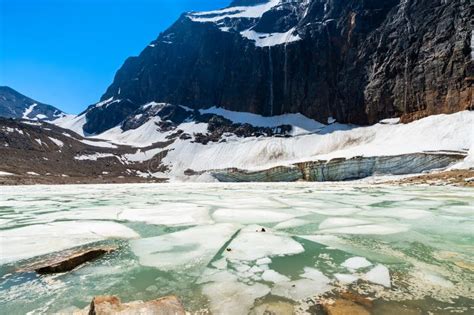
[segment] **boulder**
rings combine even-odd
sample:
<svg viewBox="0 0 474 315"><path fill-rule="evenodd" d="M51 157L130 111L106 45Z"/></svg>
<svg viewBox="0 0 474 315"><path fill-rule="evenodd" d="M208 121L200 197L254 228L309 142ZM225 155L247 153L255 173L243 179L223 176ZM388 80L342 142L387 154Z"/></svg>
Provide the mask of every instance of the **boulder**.
<svg viewBox="0 0 474 315"><path fill-rule="evenodd" d="M70 250L58 253L50 257L43 261L26 266L18 270L18 272L29 272L34 271L40 274L51 274L68 272L85 263L96 259L106 254L117 250L117 247L112 247L99 247L76 250Z"/></svg>
<svg viewBox="0 0 474 315"><path fill-rule="evenodd" d="M334 301L329 301L322 304L324 311L329 315L368 315L371 313L362 306L357 304L352 301L344 299L337 299Z"/></svg>
<svg viewBox="0 0 474 315"><path fill-rule="evenodd" d="M135 301L128 303L122 303L118 297L114 296L98 296L93 298L89 308L88 315L110 315L114 314L129 315L135 314L146 315L185 315L186 313L182 304L176 296L169 296L145 302L141 301Z"/></svg>

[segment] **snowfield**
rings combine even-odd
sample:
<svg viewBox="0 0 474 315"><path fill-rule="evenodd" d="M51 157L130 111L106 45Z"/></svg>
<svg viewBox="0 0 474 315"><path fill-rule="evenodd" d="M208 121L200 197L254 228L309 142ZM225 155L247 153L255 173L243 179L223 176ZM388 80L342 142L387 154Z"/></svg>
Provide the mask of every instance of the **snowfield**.
<svg viewBox="0 0 474 315"><path fill-rule="evenodd" d="M153 117L137 129L124 131L118 126L92 138L107 140L101 144L114 147L112 143L137 147L137 153L125 156L127 160L134 162L149 161L164 151L169 151L162 162L169 167L169 172L160 176L164 175L177 180L185 180L184 171L190 169L196 171L202 171L235 168L250 170L259 170L301 162L339 158L386 156L425 152L453 151L466 153L472 150L465 162L454 167L469 168L473 166L472 152L474 135L474 111L465 111L453 114L432 116L407 124L401 124L395 119L389 119L375 125L364 127L334 123L325 125L310 119L300 114L288 114L272 117L265 117L254 114L230 111L214 107L200 112L220 115L236 123L248 123L254 126L265 127L274 127L284 124L294 126L290 137L258 137L240 138L234 135L228 135L225 142L210 142L206 145L194 143L193 139L183 140L178 138L166 148L143 149L157 142L166 142L168 136L180 129L191 135L207 132L207 124L188 121L178 125L176 130L161 132L156 124L161 118ZM72 117L69 122L63 118L58 121L60 126L73 126L75 131L80 127L79 122L85 123L85 118Z"/></svg>

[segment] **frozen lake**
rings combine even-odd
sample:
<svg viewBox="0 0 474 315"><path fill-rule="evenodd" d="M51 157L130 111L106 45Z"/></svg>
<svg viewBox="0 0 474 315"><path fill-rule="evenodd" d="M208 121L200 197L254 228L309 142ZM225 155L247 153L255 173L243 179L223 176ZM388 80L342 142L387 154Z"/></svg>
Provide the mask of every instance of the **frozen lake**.
<svg viewBox="0 0 474 315"><path fill-rule="evenodd" d="M474 190L445 187L406 187L341 184L294 183L289 184L189 184L2 187L0 197L0 308L4 314L70 312L87 306L94 295L118 295L123 301L148 300L171 294L178 295L190 312L211 310L213 314L258 314L259 305L276 301L294 302L296 311L303 314L319 296L350 289L375 300L374 314L393 314L394 305L436 314L463 313L472 314L474 297ZM33 273L15 273L15 269L26 262L40 260L42 255L89 244L115 244L121 246L118 251L68 273L51 276L38 276Z"/></svg>

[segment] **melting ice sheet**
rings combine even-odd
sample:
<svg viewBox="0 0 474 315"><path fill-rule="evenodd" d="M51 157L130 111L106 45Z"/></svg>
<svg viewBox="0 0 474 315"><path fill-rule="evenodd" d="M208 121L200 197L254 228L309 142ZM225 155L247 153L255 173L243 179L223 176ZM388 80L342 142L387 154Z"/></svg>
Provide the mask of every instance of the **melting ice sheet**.
<svg viewBox="0 0 474 315"><path fill-rule="evenodd" d="M115 294L126 300L147 300L170 294L177 294L190 312L209 308L214 314L246 314L263 304L278 300L294 300L305 311L309 303L319 296L350 288L364 295L396 302L413 301L426 313L445 309L468 314L473 303L474 247L474 195L472 190L446 187L371 187L360 184L294 183L290 184L183 184L2 187L0 198L0 308L9 314L68 312L87 306L94 295ZM43 259L44 255L93 243L118 244L119 251L66 274L39 277L35 275L15 273L15 269L25 263Z"/></svg>

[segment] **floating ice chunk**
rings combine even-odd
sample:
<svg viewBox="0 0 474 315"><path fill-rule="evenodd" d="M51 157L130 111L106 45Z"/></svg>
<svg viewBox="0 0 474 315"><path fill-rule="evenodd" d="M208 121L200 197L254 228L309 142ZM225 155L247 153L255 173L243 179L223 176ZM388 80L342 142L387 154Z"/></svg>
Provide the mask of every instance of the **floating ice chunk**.
<svg viewBox="0 0 474 315"><path fill-rule="evenodd" d="M289 278L273 270L268 270L264 271L261 277L264 281L276 283L285 282L289 282L290 280Z"/></svg>
<svg viewBox="0 0 474 315"><path fill-rule="evenodd" d="M340 265L349 269L355 270L371 266L373 264L366 259L367 258L361 257L353 257L348 259Z"/></svg>
<svg viewBox="0 0 474 315"><path fill-rule="evenodd" d="M307 220L299 219L290 219L290 220L279 223L273 228L278 229L284 229L296 227L305 225L309 223Z"/></svg>
<svg viewBox="0 0 474 315"><path fill-rule="evenodd" d="M270 258L266 257L263 258L259 259L256 262L257 265L267 265L271 263L273 261Z"/></svg>
<svg viewBox="0 0 474 315"><path fill-rule="evenodd" d="M222 259L213 262L212 265L213 266L218 269L226 269L228 264L226 258L220 258Z"/></svg>
<svg viewBox="0 0 474 315"><path fill-rule="evenodd" d="M217 282L204 285L202 291L210 299L210 306L212 314L219 315L217 314L234 315L248 314L253 305L255 300L268 294L270 290L268 287L262 284L256 283L252 285L248 285L234 281L225 281L223 282Z"/></svg>
<svg viewBox="0 0 474 315"><path fill-rule="evenodd" d="M378 265L364 275L364 279L370 282L377 284L390 288L391 286L391 282L389 270L388 268L382 265Z"/></svg>
<svg viewBox="0 0 474 315"><path fill-rule="evenodd" d="M364 220L348 218L329 218L325 220L319 225L320 230L321 229L326 229L342 227L361 225L369 224L373 222Z"/></svg>
<svg viewBox="0 0 474 315"><path fill-rule="evenodd" d="M335 275L334 273L335 278L340 282L344 284L347 284L352 283L358 280L358 277L355 276L350 274L342 274L336 273Z"/></svg>
<svg viewBox="0 0 474 315"><path fill-rule="evenodd" d="M253 266L248 270L249 272L254 274L259 273L264 271L265 270L258 266Z"/></svg>
<svg viewBox="0 0 474 315"><path fill-rule="evenodd" d="M173 270L178 267L185 268L206 266L218 251L237 230L237 226L230 224L218 224L207 226L200 226L169 234L138 240L131 242L131 247L133 251L139 258L140 264L165 270Z"/></svg>
<svg viewBox="0 0 474 315"><path fill-rule="evenodd" d="M422 218L432 215L429 211L424 210L408 209L401 209L397 208L396 210L388 208L381 210L369 210L361 212L357 215L372 217L378 217L397 218L409 220L413 220Z"/></svg>
<svg viewBox="0 0 474 315"><path fill-rule="evenodd" d="M76 222L55 222L47 224L35 225L0 231L0 245L1 251L0 264L21 260L51 253L71 248L106 239L126 239L139 238L138 234L126 226L112 222L86 221L80 221Z"/></svg>
<svg viewBox="0 0 474 315"><path fill-rule="evenodd" d="M314 296L320 294L324 293L332 289L327 283L313 280L309 279L301 279L295 281L278 283L273 287L272 292L273 295L284 297L294 300L299 300Z"/></svg>
<svg viewBox="0 0 474 315"><path fill-rule="evenodd" d="M213 282L236 282L239 278L235 275L226 270L224 270L206 269L201 275L199 279L197 280L196 284L201 284Z"/></svg>
<svg viewBox="0 0 474 315"><path fill-rule="evenodd" d="M308 267L305 267L304 269L304 273L300 276L303 278L305 278L317 281L321 283L326 283L326 284L330 282L330 279L323 274L323 273L316 269Z"/></svg>
<svg viewBox="0 0 474 315"><path fill-rule="evenodd" d="M422 271L421 274L421 278L423 279L430 284L437 286L445 287L449 288L454 287L454 284L450 281L446 279L439 275L430 272Z"/></svg>
<svg viewBox="0 0 474 315"><path fill-rule="evenodd" d="M295 217L294 215L282 212L273 211L265 210L255 210L233 209L221 209L214 212L213 217L216 221L221 222L233 222L246 224L259 223L268 223L285 221L291 219Z"/></svg>
<svg viewBox="0 0 474 315"><path fill-rule="evenodd" d="M241 265L237 265L236 268L235 268L237 272L242 273L243 273L249 270L250 268L251 267L245 264L239 264Z"/></svg>
<svg viewBox="0 0 474 315"><path fill-rule="evenodd" d="M395 234L404 232L408 231L408 227L406 225L398 224L371 224L369 225L360 225L356 226L344 227L329 229L322 230L319 232L324 233L346 234L369 235L382 235Z"/></svg>
<svg viewBox="0 0 474 315"><path fill-rule="evenodd" d="M225 253L226 257L232 259L250 261L255 260L269 256L279 256L297 254L304 251L303 246L290 237L281 235L274 235L271 231L263 232L255 232L261 230L261 227L255 226L250 226L241 230L241 231L228 247L232 250Z"/></svg>
<svg viewBox="0 0 474 315"><path fill-rule="evenodd" d="M171 226L188 225L199 225L213 223L209 216L208 209L192 205L180 204L173 205L171 204L165 204L156 208L148 209L130 209L124 210L118 217L122 220L144 222L150 224Z"/></svg>

